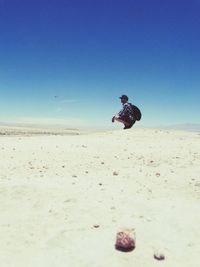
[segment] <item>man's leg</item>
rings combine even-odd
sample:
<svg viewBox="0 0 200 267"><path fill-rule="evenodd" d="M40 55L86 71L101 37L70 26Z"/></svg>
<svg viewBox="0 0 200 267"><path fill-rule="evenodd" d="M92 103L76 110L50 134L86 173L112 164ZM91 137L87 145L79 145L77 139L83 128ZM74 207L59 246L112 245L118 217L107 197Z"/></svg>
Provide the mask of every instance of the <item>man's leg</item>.
<svg viewBox="0 0 200 267"><path fill-rule="evenodd" d="M118 116L115 116L114 119L115 120L124 124L124 126L129 126L130 124L130 123L122 119Z"/></svg>
<svg viewBox="0 0 200 267"><path fill-rule="evenodd" d="M124 127L124 129L128 129L132 128L132 127L135 123L135 121L132 121L129 125Z"/></svg>

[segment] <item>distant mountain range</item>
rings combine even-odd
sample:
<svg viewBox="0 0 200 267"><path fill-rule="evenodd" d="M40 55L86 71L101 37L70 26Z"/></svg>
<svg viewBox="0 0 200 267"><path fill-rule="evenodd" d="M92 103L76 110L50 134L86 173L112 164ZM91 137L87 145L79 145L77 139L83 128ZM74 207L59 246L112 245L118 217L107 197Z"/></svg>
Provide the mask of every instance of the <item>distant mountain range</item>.
<svg viewBox="0 0 200 267"><path fill-rule="evenodd" d="M191 131L198 131L199 133L200 129L200 123L186 123L184 124L177 124L165 127L165 128L172 129L182 130Z"/></svg>
<svg viewBox="0 0 200 267"><path fill-rule="evenodd" d="M200 123L186 123L182 124L166 125L159 125L149 126L141 125L143 126L137 125L133 128L141 128L143 129L148 128L152 129L150 128L165 129L170 130L170 129L174 130L191 131L196 132L200 132Z"/></svg>
<svg viewBox="0 0 200 267"><path fill-rule="evenodd" d="M186 123L182 124L167 125L148 126L142 125L143 126L137 125L133 128L155 128L166 129L170 130L171 129L178 130L189 131L200 132L200 123ZM45 125L42 127L42 125L31 124L21 123L10 123L0 122L0 127L22 127L41 128L61 128L69 130L78 130L77 128L65 127L57 125L51 126L53 125Z"/></svg>

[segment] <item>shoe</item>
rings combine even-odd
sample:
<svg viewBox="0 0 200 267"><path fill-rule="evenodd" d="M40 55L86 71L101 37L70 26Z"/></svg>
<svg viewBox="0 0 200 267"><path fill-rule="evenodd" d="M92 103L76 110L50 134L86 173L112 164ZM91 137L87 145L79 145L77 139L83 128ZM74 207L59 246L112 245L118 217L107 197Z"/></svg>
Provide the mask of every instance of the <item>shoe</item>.
<svg viewBox="0 0 200 267"><path fill-rule="evenodd" d="M134 125L135 121L134 121L132 122L131 123L131 124L127 126L126 126L122 129L129 129Z"/></svg>
<svg viewBox="0 0 200 267"><path fill-rule="evenodd" d="M122 129L129 129L133 126L131 125L127 126L126 126Z"/></svg>

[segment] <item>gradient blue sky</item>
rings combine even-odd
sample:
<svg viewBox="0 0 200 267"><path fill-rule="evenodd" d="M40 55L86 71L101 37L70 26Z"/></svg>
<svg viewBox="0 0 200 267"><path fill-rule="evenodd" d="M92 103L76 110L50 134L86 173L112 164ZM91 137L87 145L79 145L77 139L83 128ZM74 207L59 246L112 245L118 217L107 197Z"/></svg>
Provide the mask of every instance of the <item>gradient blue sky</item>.
<svg viewBox="0 0 200 267"><path fill-rule="evenodd" d="M34 122L62 124L68 126L113 126L110 121L111 117L122 108L118 97L122 94L127 94L132 102L141 108L143 115L143 119L139 124L145 126L164 125L182 123L200 123L200 0L181 1L175 0L162 1L158 0L65 0L0 0L0 122Z"/></svg>

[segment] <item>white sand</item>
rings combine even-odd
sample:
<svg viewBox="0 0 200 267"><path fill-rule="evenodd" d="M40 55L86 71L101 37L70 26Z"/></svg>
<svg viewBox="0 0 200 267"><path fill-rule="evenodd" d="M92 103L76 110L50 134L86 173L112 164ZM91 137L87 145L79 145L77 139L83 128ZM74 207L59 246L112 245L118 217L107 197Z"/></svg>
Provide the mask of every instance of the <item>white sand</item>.
<svg viewBox="0 0 200 267"><path fill-rule="evenodd" d="M200 134L196 133L172 131L131 129L131 130L68 136L0 136L0 212L1 216L0 225L0 267L119 267L130 266L143 267L159 266L166 267L199 267L200 243ZM136 234L136 249L128 254L114 250L116 232L123 227L135 228ZM155 250L160 250L165 254L166 260L161 262L154 259L153 255ZM113 175L114 170L119 175ZM99 229L93 226L99 224Z"/></svg>

